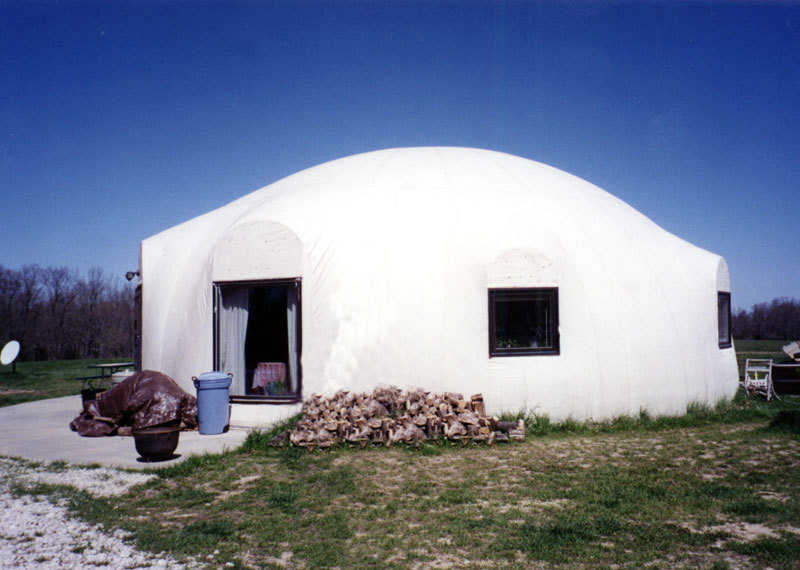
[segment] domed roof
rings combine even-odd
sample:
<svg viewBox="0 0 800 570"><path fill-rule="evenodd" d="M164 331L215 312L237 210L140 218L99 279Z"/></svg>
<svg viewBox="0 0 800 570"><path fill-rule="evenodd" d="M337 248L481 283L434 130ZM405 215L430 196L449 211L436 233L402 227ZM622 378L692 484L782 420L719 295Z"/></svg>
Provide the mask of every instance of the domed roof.
<svg viewBox="0 0 800 570"><path fill-rule="evenodd" d="M633 208L596 186L551 166L500 152L469 148L439 147L420 147L381 150L342 158L304 170L256 191L226 207L241 212L242 220L253 217L291 218L298 231L310 230L305 225L336 232L371 229L384 234L393 229L402 232L426 230L441 233L507 232L517 223L529 227L557 229L561 234L570 230L565 224L577 226L582 234L606 220L610 222L607 232L624 226L637 232L660 229Z"/></svg>
<svg viewBox="0 0 800 570"><path fill-rule="evenodd" d="M424 269L426 263L439 266L464 256L487 263L509 249L534 247L552 256L563 256L600 276L609 270L624 278L623 259L637 259L637 273L654 262L651 258L699 256L707 261L711 255L663 230L629 205L589 182L545 164L499 152L471 148L421 147L380 150L335 160L302 171L256 191L210 214L227 223L231 230L258 222L270 221L288 227L306 246L317 244L348 258L347 263L379 267L390 254L394 268L406 261L405 270Z"/></svg>

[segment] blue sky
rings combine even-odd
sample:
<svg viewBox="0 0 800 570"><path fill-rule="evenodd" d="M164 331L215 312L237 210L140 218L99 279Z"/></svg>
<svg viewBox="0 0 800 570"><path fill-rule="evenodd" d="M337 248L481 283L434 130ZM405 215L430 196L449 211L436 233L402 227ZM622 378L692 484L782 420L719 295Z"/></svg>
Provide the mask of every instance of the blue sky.
<svg viewBox="0 0 800 570"><path fill-rule="evenodd" d="M23 264L64 265L83 271L95 265L116 276L136 267L140 240L308 166L360 152L398 146L446 145L489 148L545 162L589 180L631 204L668 231L727 258L733 279L733 305L741 308L779 296L800 297L800 159L800 3L610 2L134 2L0 2L0 184L5 210L0 228L0 264L12 268Z"/></svg>

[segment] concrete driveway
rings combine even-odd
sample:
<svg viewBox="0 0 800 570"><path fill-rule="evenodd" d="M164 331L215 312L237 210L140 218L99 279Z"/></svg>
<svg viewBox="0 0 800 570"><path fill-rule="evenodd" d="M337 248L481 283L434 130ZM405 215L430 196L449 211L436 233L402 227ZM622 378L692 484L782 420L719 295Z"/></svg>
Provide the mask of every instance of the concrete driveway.
<svg viewBox="0 0 800 570"><path fill-rule="evenodd" d="M70 430L68 423L78 415L82 408L80 395L44 400L0 408L0 455L25 458L32 461L49 462L61 460L74 464L99 464L104 466L139 469L158 468L175 464L192 455L201 455L205 453L217 453L238 447L245 439L249 430L245 428L232 428L226 433L218 435L200 435L197 431L181 432L175 459L151 463L141 462L135 449L133 437L82 437Z"/></svg>

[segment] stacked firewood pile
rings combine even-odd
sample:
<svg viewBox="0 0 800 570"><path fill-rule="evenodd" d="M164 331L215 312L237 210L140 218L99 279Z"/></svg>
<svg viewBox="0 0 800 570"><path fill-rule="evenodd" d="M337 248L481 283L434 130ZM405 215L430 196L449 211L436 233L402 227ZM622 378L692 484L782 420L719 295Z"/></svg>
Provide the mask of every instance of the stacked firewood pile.
<svg viewBox="0 0 800 570"><path fill-rule="evenodd" d="M273 438L272 445L284 445L288 442L293 445L311 447L327 447L344 442L365 446L372 443L390 446L395 443L419 444L420 441L444 438L465 443L471 441L491 443L525 439L524 421L506 422L486 416L482 395L476 394L468 400L458 393L437 394L419 389L405 391L395 387L380 387L369 393L358 393L342 390L328 398L315 394L303 404L301 418L291 431L287 431Z"/></svg>

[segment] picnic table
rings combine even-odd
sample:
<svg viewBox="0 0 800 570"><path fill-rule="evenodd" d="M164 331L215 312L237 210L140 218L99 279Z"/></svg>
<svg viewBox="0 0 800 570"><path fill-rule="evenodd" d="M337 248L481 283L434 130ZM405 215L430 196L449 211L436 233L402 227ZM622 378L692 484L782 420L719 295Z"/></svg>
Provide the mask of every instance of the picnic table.
<svg viewBox="0 0 800 570"><path fill-rule="evenodd" d="M98 364L92 364L88 365L88 369L94 369L99 372L95 375L80 377L76 380L82 380L84 384L84 389L90 386L94 386L94 381L97 380L100 387L104 387L116 371L132 367L136 364L131 360L130 362L122 362Z"/></svg>

